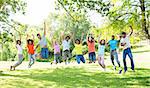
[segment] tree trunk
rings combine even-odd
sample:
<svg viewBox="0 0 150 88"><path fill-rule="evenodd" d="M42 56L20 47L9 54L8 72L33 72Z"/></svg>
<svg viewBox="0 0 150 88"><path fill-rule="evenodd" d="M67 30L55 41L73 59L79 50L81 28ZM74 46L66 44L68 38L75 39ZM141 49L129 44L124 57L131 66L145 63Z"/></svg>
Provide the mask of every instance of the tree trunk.
<svg viewBox="0 0 150 88"><path fill-rule="evenodd" d="M141 5L140 8L141 8L142 16L141 23L142 21L142 29L145 33L147 38L150 39L150 36L149 31L146 24L147 24L146 21L145 10L145 6L144 2L146 1L143 0L139 0Z"/></svg>

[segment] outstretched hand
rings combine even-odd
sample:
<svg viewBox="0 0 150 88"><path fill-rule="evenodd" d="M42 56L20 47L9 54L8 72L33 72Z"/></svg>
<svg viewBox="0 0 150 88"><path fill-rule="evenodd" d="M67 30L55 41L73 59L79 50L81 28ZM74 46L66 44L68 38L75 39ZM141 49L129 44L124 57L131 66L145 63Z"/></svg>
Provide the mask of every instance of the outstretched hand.
<svg viewBox="0 0 150 88"><path fill-rule="evenodd" d="M128 27L130 27L130 31L129 35L131 36L133 32L133 29L131 25Z"/></svg>

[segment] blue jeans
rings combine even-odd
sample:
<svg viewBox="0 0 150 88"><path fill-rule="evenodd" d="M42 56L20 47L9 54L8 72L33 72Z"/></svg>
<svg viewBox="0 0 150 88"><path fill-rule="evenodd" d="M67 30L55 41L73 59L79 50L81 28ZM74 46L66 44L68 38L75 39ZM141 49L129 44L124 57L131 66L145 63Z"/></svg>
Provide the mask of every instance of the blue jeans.
<svg viewBox="0 0 150 88"><path fill-rule="evenodd" d="M34 64L36 57L35 59L35 54L28 54L28 58L30 59L29 63L29 67L30 67Z"/></svg>
<svg viewBox="0 0 150 88"><path fill-rule="evenodd" d="M115 66L114 59L115 59L118 64L119 68L120 66L120 62L118 58L118 54L116 50L115 48L115 50L111 50L110 55L111 60L113 65Z"/></svg>
<svg viewBox="0 0 150 88"><path fill-rule="evenodd" d="M131 63L131 69L134 70L134 63L132 53L130 48L128 48L124 50L123 53L123 60L124 66L124 70L127 71L126 58L127 54L129 56Z"/></svg>
<svg viewBox="0 0 150 88"><path fill-rule="evenodd" d="M97 61L96 60L96 56L95 52L90 52L89 55L89 60L93 62Z"/></svg>
<svg viewBox="0 0 150 88"><path fill-rule="evenodd" d="M83 55L76 55L76 59L78 64L80 64L80 62L81 60L84 64L85 62L85 60Z"/></svg>
<svg viewBox="0 0 150 88"><path fill-rule="evenodd" d="M41 48L41 57L44 59L48 59L48 48Z"/></svg>

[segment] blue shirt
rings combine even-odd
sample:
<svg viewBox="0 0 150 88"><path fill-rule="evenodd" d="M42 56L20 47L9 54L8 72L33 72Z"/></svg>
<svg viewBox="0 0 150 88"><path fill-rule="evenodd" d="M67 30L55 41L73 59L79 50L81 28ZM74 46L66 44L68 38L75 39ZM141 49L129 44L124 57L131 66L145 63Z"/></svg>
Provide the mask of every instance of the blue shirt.
<svg viewBox="0 0 150 88"><path fill-rule="evenodd" d="M117 45L119 41L117 40L111 40L107 43L110 45L110 50L114 50L117 49Z"/></svg>
<svg viewBox="0 0 150 88"><path fill-rule="evenodd" d="M100 45L99 43L98 50L98 55L104 55L105 51L105 45Z"/></svg>

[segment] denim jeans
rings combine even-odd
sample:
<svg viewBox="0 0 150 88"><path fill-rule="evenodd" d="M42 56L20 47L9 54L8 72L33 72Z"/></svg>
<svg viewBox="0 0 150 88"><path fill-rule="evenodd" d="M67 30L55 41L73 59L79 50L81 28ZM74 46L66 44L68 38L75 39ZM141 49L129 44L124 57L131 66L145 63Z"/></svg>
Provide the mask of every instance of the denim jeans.
<svg viewBox="0 0 150 88"><path fill-rule="evenodd" d="M123 58L124 68L125 72L127 70L126 59L127 54L128 55L130 59L131 63L131 69L134 70L134 63L132 53L130 48L126 48L128 49L124 49L123 54Z"/></svg>
<svg viewBox="0 0 150 88"><path fill-rule="evenodd" d="M41 48L41 55L42 59L48 59L48 53L49 55L48 51L48 48Z"/></svg>
<svg viewBox="0 0 150 88"><path fill-rule="evenodd" d="M28 54L28 58L30 59L29 63L29 67L30 67L34 64L35 60L35 54Z"/></svg>
<svg viewBox="0 0 150 88"><path fill-rule="evenodd" d="M85 60L83 55L76 55L76 59L78 64L80 64L80 62L81 60L84 64L85 62Z"/></svg>
<svg viewBox="0 0 150 88"><path fill-rule="evenodd" d="M96 61L96 56L95 52L90 52L89 55L89 60L93 62Z"/></svg>
<svg viewBox="0 0 150 88"><path fill-rule="evenodd" d="M118 59L118 54L116 50L115 48L115 50L111 50L110 55L111 60L113 65L114 65L115 67L114 58L118 64L119 68L120 66L120 61Z"/></svg>

